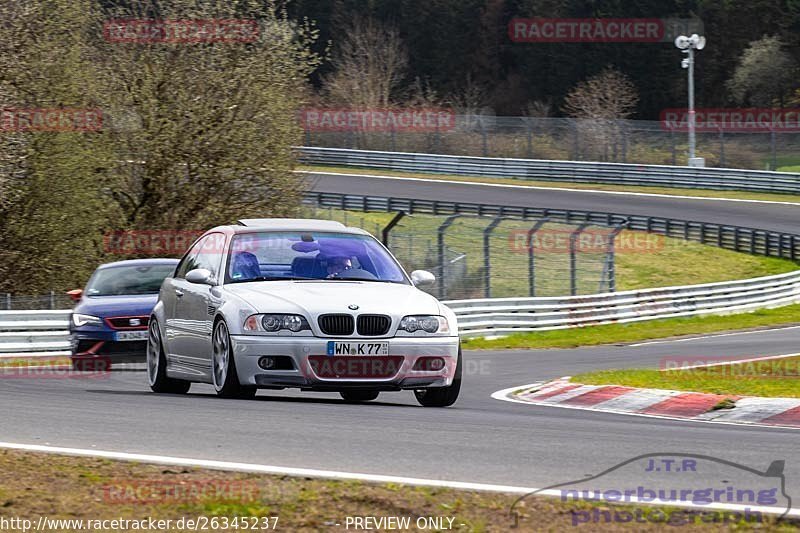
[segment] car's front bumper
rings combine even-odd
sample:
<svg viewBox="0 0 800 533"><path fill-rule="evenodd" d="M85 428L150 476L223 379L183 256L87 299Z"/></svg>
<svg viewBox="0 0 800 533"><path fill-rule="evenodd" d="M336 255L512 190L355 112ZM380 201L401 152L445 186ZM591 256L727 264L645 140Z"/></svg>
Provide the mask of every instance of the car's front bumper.
<svg viewBox="0 0 800 533"><path fill-rule="evenodd" d="M452 384L458 359L459 337L398 337L385 339L296 337L278 337L234 335L231 339L236 368L240 383L265 388L294 388L337 391L356 388L383 390L417 389L448 386ZM328 341L361 342L389 342L389 355L360 358L352 356L327 356ZM352 368L392 369L389 375L373 376L368 372L355 376L351 372L342 378L321 376L320 360L325 368L346 368L353 362ZM291 358L294 368L290 370L265 370L258 366L259 359L265 356L282 356ZM424 370L415 370L414 366L420 357L439 357L445 360L445 367L440 371ZM363 366L356 364L367 358Z"/></svg>

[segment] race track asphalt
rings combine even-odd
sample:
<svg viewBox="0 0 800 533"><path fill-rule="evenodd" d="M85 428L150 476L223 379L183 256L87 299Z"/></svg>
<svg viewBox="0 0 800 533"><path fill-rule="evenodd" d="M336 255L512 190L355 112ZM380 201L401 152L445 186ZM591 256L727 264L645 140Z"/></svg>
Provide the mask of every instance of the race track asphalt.
<svg viewBox="0 0 800 533"><path fill-rule="evenodd" d="M405 198L500 205L607 212L629 215L650 216L733 225L793 233L800 233L800 205L786 205L771 203L757 203L661 196L622 195L580 191L571 191L517 186L488 186L475 183L426 180L387 179L378 177L316 173L309 174L314 191L347 194ZM706 191L707 197L714 197L714 191Z"/></svg>

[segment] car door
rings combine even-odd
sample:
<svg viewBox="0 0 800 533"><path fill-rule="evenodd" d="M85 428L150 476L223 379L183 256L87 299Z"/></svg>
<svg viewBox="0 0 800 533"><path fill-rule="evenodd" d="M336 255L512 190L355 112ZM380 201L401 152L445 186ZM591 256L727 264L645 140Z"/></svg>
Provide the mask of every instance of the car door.
<svg viewBox="0 0 800 533"><path fill-rule="evenodd" d="M183 295L177 304L184 326L181 345L181 359L187 364L210 379L213 319L220 302L218 289L207 284L191 283L184 280ZM194 268L201 268L210 271L215 279L219 279L224 252L225 236L221 233L213 233L205 236L198 244L198 252L194 260Z"/></svg>
<svg viewBox="0 0 800 533"><path fill-rule="evenodd" d="M187 337L189 333L185 311L180 305L190 284L185 279L186 274L197 267L197 257L200 251L201 242L199 240L185 255L178 265L174 276L164 285L162 298L164 302L166 343L168 355L173 362L180 364L182 356L187 350Z"/></svg>

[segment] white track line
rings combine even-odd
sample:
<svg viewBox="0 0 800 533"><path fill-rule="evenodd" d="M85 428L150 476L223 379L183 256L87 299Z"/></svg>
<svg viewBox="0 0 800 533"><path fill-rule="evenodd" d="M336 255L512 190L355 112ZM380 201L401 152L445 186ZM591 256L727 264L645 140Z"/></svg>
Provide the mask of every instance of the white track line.
<svg viewBox="0 0 800 533"><path fill-rule="evenodd" d="M800 326L790 326L784 327L746 331L698 336L684 338L659 340L624 345L628 347L635 347L659 344L674 343L687 342L706 339L724 337L745 335L749 335L789 330L800 329Z"/></svg>
<svg viewBox="0 0 800 533"><path fill-rule="evenodd" d="M563 497L562 491L553 489L546 490L530 487L441 480L323 470L197 459L85 449L0 442L0 448L83 457L90 457L155 464L204 468L218 470L263 474L332 479L355 480L377 483L392 483L405 485L422 486L525 495L537 492L536 496ZM765 514L783 514L784 509L719 503L702 505L694 505L688 502L641 502L632 497L632 503L651 505L666 505L689 508L713 509L743 512L748 509L752 512L761 512ZM800 508L791 508L787 516L800 517Z"/></svg>
<svg viewBox="0 0 800 533"><path fill-rule="evenodd" d="M412 181L434 183L441 183L489 187L541 190L563 191L596 194L651 197L681 199L701 201L713 201L781 205L796 206L800 207L800 203L795 202L712 197L706 197L622 191L617 191L560 187L535 186L531 185L516 185L485 182L442 179L393 176L366 174L341 173L337 172L296 170L295 173L371 178L376 179Z"/></svg>

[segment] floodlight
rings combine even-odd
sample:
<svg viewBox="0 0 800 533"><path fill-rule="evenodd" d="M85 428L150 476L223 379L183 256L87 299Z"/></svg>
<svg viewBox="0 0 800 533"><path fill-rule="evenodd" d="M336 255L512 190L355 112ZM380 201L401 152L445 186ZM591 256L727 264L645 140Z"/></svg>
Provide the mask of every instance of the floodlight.
<svg viewBox="0 0 800 533"><path fill-rule="evenodd" d="M691 38L681 35L676 38L674 42L676 47L682 50L689 48L690 44L691 44L690 39Z"/></svg>

